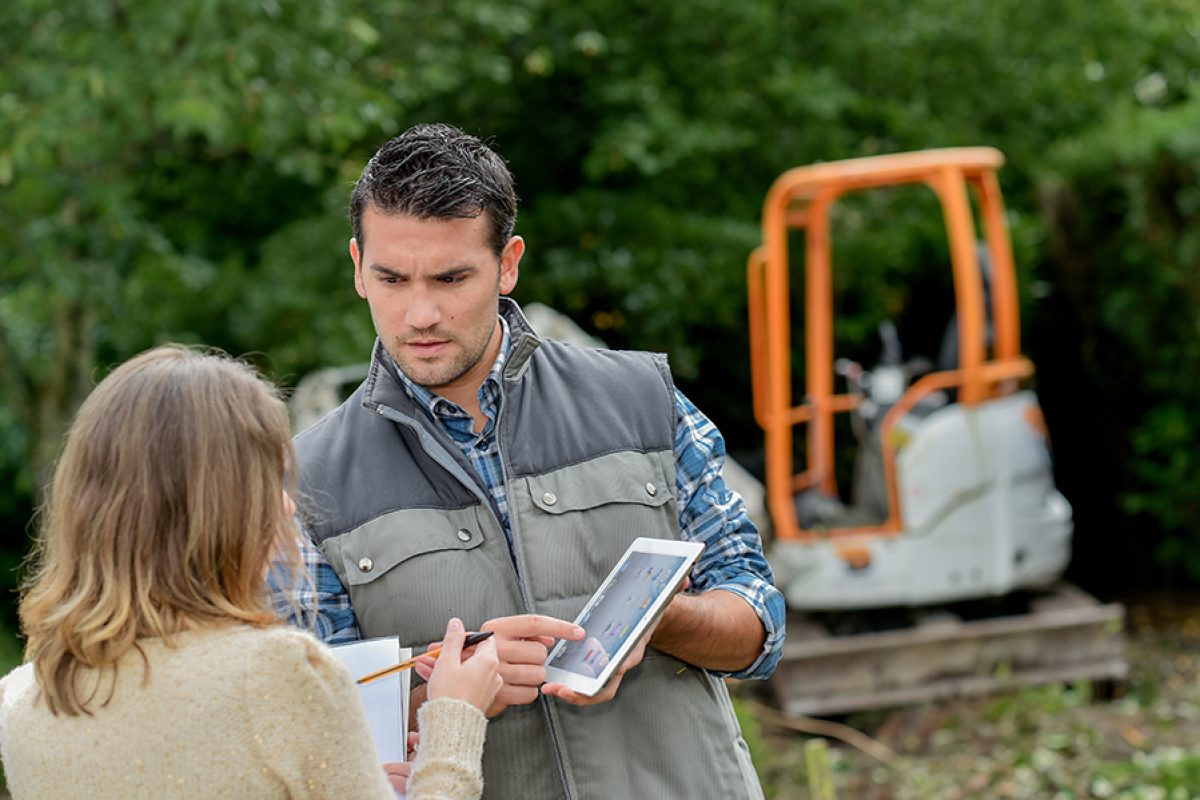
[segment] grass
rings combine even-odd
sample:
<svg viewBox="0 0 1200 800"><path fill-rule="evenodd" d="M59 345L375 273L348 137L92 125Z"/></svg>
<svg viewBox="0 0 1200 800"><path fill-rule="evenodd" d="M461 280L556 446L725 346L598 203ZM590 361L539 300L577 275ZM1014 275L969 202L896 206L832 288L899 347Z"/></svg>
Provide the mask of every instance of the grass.
<svg viewBox="0 0 1200 800"><path fill-rule="evenodd" d="M1129 603L1128 655L1131 678L1114 699L1095 697L1090 683L1042 686L1004 694L853 715L842 720L895 751L895 759L886 764L839 742L830 742L830 763L837 800L960 800L1113 798L1121 800L1200 800L1200 605L1195 598L1154 598ZM813 800L805 758L805 737L766 724L745 727L767 796L779 800Z"/></svg>

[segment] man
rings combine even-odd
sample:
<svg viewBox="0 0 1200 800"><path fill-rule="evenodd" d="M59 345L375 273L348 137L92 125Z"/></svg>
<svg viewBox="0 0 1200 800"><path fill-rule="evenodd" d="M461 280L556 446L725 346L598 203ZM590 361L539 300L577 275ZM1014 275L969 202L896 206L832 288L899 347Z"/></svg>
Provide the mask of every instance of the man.
<svg viewBox="0 0 1200 800"><path fill-rule="evenodd" d="M765 678L775 667L783 637L783 604L741 500L720 479L725 444L713 425L674 388L663 356L591 350L538 339L508 295L516 285L525 242L513 233L517 208L512 177L502 159L479 140L447 125L417 126L385 144L368 163L351 196L351 254L357 293L367 301L378 336L367 379L348 401L296 439L301 490L316 511L305 527L315 546L306 552L317 583L317 631L329 641L391 634L416 648L439 638L450 616L496 634L504 686L493 708L484 761L485 794L497 798L689 797L723 799L762 796L720 674ZM580 639L584 633L570 622L633 539L641 535L703 541L706 546L687 590L675 596L650 640L634 653L600 694L590 699L545 681L544 659L555 638Z"/></svg>

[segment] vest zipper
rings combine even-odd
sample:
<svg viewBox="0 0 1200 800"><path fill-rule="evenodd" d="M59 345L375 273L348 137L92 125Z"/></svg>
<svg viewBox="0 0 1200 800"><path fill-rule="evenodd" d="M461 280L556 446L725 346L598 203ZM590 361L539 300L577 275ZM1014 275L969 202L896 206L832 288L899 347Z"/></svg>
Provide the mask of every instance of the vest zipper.
<svg viewBox="0 0 1200 800"><path fill-rule="evenodd" d="M385 418L409 428L416 433L425 452L462 484L472 491L492 515L503 537L503 524L493 504L493 500L452 456L443 445L439 442L413 418L385 405L375 403L373 410ZM528 602L522 587L518 587L522 589L522 599L528 611Z"/></svg>
<svg viewBox="0 0 1200 800"><path fill-rule="evenodd" d="M470 489L490 512L504 537L504 527L491 498L454 458L441 443L413 418L383 404L374 404L375 412L396 423L405 425L416 433L425 452L454 477ZM539 693L538 699L551 741L560 778L560 783L568 800L573 797L568 782L557 730L547 698ZM512 541L508 544L518 587L526 613L535 613L528 589L523 578L523 566L517 536L515 516L510 511L510 523L512 527ZM501 427L506 392L501 391L497 406L496 423L496 436L500 454L501 476L507 496L511 497L507 466L505 462Z"/></svg>
<svg viewBox="0 0 1200 800"><path fill-rule="evenodd" d="M534 607L523 577L525 573L521 541L518 534L518 520L512 509L512 493L508 475L503 423L507 394L502 383L498 398L495 423L501 475L506 497L509 498L509 515L511 534L510 548L512 552L517 583L524 603L530 613L534 613ZM538 699L551 741L564 795L569 800L573 797L567 775L556 724L549 700L539 692Z"/></svg>

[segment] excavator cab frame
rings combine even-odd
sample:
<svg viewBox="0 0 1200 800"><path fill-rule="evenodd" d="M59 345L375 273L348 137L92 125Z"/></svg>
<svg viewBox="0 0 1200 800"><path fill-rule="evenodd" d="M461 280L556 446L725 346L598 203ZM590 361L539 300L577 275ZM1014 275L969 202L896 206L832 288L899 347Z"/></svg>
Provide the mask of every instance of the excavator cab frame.
<svg viewBox="0 0 1200 800"><path fill-rule="evenodd" d="M766 434L766 493L775 535L783 541L856 535L896 536L903 532L901 501L897 490L895 424L924 398L939 390L956 389L959 403L970 405L1016 390L1017 382L1034 374L1032 364L1020 355L1019 312L1012 252L996 171L1004 164L1004 155L991 147L945 149L862 158L795 168L781 175L768 191L763 214L763 245L752 252L748 264L752 384L755 418ZM802 528L795 512L794 495L814 487L831 496L838 494L834 463L834 415L854 411L861 400L859 394L835 392L833 294L830 212L835 202L846 194L869 189L917 184L928 186L940 201L948 236L958 323L959 368L927 373L908 387L883 418L880 440L888 501L888 517L882 523L816 530ZM789 232L798 229L805 231L804 273L806 393L798 404L792 396L790 271ZM993 346L989 353L983 328L988 317L979 261L976 227L969 194L973 190L977 202L991 274L990 316L994 330ZM806 424L808 464L800 472L794 469L793 429Z"/></svg>

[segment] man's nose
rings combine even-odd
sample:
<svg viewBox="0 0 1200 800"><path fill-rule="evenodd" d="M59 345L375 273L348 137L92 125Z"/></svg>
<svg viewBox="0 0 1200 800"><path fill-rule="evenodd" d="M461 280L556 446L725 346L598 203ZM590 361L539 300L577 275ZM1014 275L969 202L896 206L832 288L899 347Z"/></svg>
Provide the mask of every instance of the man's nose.
<svg viewBox="0 0 1200 800"><path fill-rule="evenodd" d="M440 322L440 309L434 299L424 292L415 292L406 310L405 317L405 323L413 329L422 330L432 328Z"/></svg>

